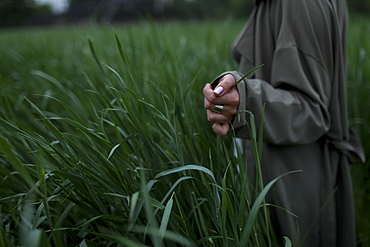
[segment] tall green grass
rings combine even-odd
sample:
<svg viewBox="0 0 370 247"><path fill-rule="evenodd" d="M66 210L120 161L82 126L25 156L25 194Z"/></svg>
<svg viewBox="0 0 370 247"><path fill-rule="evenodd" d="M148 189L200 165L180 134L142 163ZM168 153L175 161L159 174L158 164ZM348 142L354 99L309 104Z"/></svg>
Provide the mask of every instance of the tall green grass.
<svg viewBox="0 0 370 247"><path fill-rule="evenodd" d="M37 246L122 246L265 246L276 242L267 215L260 214L260 207L265 207L264 196L275 181L260 190L249 189L244 165L239 173L236 168L237 161L232 155L232 139L221 139L213 134L205 117L200 89L216 71L210 71L210 56L217 60L227 56L229 45L228 41L214 41L214 31L210 23L200 29L194 24L171 24L157 25L144 23L136 27L117 27L115 31L109 28L88 30L83 36L78 30L39 31L7 33L10 42L15 42L15 38L29 39L28 47L8 43L3 52L16 68L3 68L5 90L2 97L0 148L2 169L1 198L2 225L0 243L11 246L33 243ZM55 35L69 43L59 42ZM48 57L56 51L57 57ZM223 50L216 50L217 43Z"/></svg>
<svg viewBox="0 0 370 247"><path fill-rule="evenodd" d="M220 23L143 23L125 26L83 28L79 27L60 27L51 29L9 30L0 32L0 78L2 86L0 116L0 208L2 224L0 228L0 246L15 246L32 243L36 246L266 246L276 246L278 241L285 241L289 247L289 239L277 240L270 226L267 209L270 205L265 204L263 198L274 181L264 188L249 183L242 157L234 157L231 135L223 139L215 135L206 119L201 91L205 83L223 71L237 68L230 55L230 44L245 23L232 21ZM366 138L369 118L363 111L366 107L366 96L354 100L357 90L368 88L367 59L363 52L369 49L357 38L358 45L350 41L350 71L357 70L361 78L350 73L349 95L352 124ZM361 218L369 213L367 209L369 189L364 172L369 166L353 166L359 229L359 241L364 247L369 242L366 233L370 225ZM355 20L357 24L350 29L352 35L367 39L363 31L366 26L362 20ZM258 143L254 142L256 155L260 155ZM364 64L360 66L356 61L361 58Z"/></svg>
<svg viewBox="0 0 370 247"><path fill-rule="evenodd" d="M369 110L370 106L369 96L370 90L370 45L369 41L370 37L370 31L369 18L361 16L351 17L348 38L348 104L350 116L350 124L360 135L363 142L367 161L365 164L354 165L351 170L353 179L356 207L358 242L358 246L370 246L370 224L368 219L370 218L370 163L369 159L370 149L370 114Z"/></svg>

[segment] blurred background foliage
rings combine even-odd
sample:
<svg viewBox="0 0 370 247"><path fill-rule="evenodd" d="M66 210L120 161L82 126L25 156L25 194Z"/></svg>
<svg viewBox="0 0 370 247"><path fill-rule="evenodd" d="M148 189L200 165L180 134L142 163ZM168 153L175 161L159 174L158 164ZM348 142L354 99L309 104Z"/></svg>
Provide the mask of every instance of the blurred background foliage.
<svg viewBox="0 0 370 247"><path fill-rule="evenodd" d="M1 0L0 7L0 28L22 26L60 24L85 24L89 22L108 22L131 21L144 16L156 19L219 19L229 15L235 18L246 18L253 7L254 0L68 0L68 8L61 13L54 13L51 5L39 1L41 0ZM347 2L351 13L356 13L365 14L370 12L370 0L352 0ZM61 0L53 0L56 2Z"/></svg>

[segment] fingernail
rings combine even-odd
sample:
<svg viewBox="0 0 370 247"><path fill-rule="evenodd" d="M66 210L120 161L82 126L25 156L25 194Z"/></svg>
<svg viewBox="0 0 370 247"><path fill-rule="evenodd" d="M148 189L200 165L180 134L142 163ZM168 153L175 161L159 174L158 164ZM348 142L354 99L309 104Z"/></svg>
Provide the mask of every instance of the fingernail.
<svg viewBox="0 0 370 247"><path fill-rule="evenodd" d="M214 91L215 94L220 95L224 90L225 89L221 86L217 87Z"/></svg>

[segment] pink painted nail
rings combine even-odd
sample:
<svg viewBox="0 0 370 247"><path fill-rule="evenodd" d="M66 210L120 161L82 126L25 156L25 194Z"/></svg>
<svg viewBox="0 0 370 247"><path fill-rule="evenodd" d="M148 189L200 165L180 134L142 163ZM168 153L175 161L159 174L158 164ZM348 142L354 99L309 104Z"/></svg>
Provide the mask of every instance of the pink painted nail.
<svg viewBox="0 0 370 247"><path fill-rule="evenodd" d="M214 91L215 94L220 95L224 90L225 89L221 86L219 87L217 87Z"/></svg>

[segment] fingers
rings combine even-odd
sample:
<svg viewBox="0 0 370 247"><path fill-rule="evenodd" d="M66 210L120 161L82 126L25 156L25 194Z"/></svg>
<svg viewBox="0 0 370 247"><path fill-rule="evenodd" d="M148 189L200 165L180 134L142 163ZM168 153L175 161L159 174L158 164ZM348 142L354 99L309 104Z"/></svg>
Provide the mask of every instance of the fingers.
<svg viewBox="0 0 370 247"><path fill-rule="evenodd" d="M221 136L224 136L228 134L226 133L228 133L230 129L230 125L228 123L224 124L220 123L214 123L212 127L213 131L217 134Z"/></svg>
<svg viewBox="0 0 370 247"><path fill-rule="evenodd" d="M232 74L227 74L225 75L219 79L217 85L215 86L211 84L206 84L206 85L203 89L203 93L207 99L212 102L216 100L218 97L222 96L227 95L228 92L233 89L233 85L237 82Z"/></svg>
<svg viewBox="0 0 370 247"><path fill-rule="evenodd" d="M227 74L220 78L217 85L213 89L212 84L206 84L203 89L204 99L204 106L207 110L207 117L208 121L213 122L213 131L217 134L224 136L229 132L230 128L229 124L233 119L237 111L239 103L239 94L236 87L233 87L235 80L234 76L230 74ZM222 110L215 111L215 105L221 105L223 106Z"/></svg>
<svg viewBox="0 0 370 247"><path fill-rule="evenodd" d="M207 120L211 122L229 123L230 122L234 119L234 115L236 114L236 110L234 108L229 110L228 106L224 106L223 110L221 111L213 110L213 107L210 111L210 109L207 109Z"/></svg>
<svg viewBox="0 0 370 247"><path fill-rule="evenodd" d="M204 106L207 110L207 117L209 121L214 122L220 122L224 123L231 122L237 112L238 107L239 103L239 94L236 88L232 88L228 93L220 96L216 96L211 88L206 88L210 86L206 86L204 90L205 97L204 100ZM217 111L214 110L216 105L222 105L224 109Z"/></svg>
<svg viewBox="0 0 370 247"><path fill-rule="evenodd" d="M203 91L203 93L205 97L206 98L210 98L211 100L214 99L212 100L216 99L217 96L215 95L211 85L212 84L208 83L204 86Z"/></svg>
<svg viewBox="0 0 370 247"><path fill-rule="evenodd" d="M221 123L227 123L231 122L232 118L230 117L224 116L224 115L213 111L207 110L207 119L209 122L216 123L214 122Z"/></svg>

